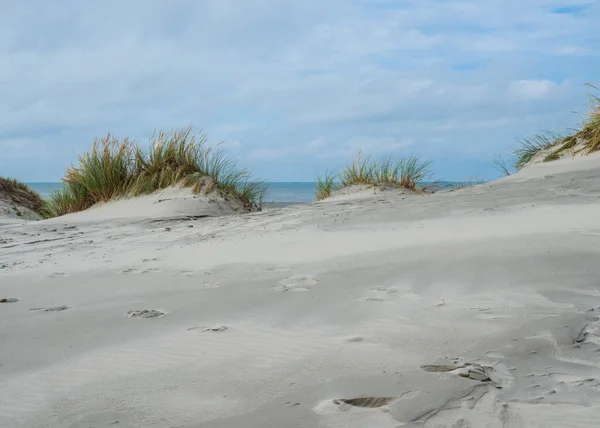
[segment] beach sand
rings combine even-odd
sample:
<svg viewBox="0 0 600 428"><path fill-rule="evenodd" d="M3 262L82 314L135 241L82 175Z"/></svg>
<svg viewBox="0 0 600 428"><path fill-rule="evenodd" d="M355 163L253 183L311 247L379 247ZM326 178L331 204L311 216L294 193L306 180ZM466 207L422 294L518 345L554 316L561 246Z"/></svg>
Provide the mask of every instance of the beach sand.
<svg viewBox="0 0 600 428"><path fill-rule="evenodd" d="M533 427L588 428L600 423L600 156L537 165L500 180L470 188L427 195L369 190L312 204L232 216L223 208L200 207L171 197L168 209L153 208L141 201L126 201L47 221L0 225L0 300L0 358L0 427L35 427L167 427L280 427L436 427L459 428Z"/></svg>

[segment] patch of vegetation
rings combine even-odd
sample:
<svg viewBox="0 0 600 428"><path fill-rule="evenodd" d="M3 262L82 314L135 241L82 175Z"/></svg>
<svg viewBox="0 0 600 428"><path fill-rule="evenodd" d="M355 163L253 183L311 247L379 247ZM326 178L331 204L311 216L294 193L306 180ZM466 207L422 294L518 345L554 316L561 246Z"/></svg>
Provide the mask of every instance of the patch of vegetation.
<svg viewBox="0 0 600 428"><path fill-rule="evenodd" d="M87 209L97 203L116 199L149 194L157 190L177 185L190 188L195 193L217 191L222 197L240 200L248 210L261 207L266 188L263 182L255 180L247 170L239 167L236 161L231 159L221 150L206 146L207 139L205 134L192 134L192 127L168 132L160 132L151 138L150 147L146 150L127 138L119 139L109 134L104 138L95 140L91 150L78 157L78 166L71 165L67 170L62 180L65 184L64 188L52 194L45 207L45 216L54 217Z"/></svg>
<svg viewBox="0 0 600 428"><path fill-rule="evenodd" d="M340 187L339 183L336 183L337 175L333 173L329 172L325 172L325 175L317 177L316 200L319 201L325 199L331 196L336 189L337 191Z"/></svg>
<svg viewBox="0 0 600 428"><path fill-rule="evenodd" d="M367 185L402 188L413 191L422 190L421 183L431 176L429 169L430 161L421 161L418 156L396 158L390 155L378 159L374 159L359 152L353 162L345 167L340 173L326 173L324 177L319 177L317 183L317 200L321 200L331 196L332 192L338 189L354 185Z"/></svg>
<svg viewBox="0 0 600 428"><path fill-rule="evenodd" d="M513 151L514 157L514 166L518 171L522 168L538 153L542 150L557 146L556 149L544 157L543 162L549 162L560 158L560 154L566 150L572 150L581 143L579 151L583 150L588 154L600 150L600 97L590 93L590 112L586 114L586 118L583 122L580 130L569 131L569 135L562 135L549 132L543 133L521 140L519 146ZM588 84L593 90L598 90L598 87Z"/></svg>
<svg viewBox="0 0 600 428"><path fill-rule="evenodd" d="M542 133L526 138L521 139L517 148L513 152L515 160L514 167L518 170L522 169L531 159L541 151L550 147L556 143L557 139L556 134L548 132L546 133Z"/></svg>
<svg viewBox="0 0 600 428"><path fill-rule="evenodd" d="M584 140L585 140L585 147L589 153L591 153L600 150L600 97L590 93L590 113L587 114L587 120L584 122L582 130L576 136ZM596 91L599 88L591 84L587 84Z"/></svg>
<svg viewBox="0 0 600 428"><path fill-rule="evenodd" d="M507 176L511 175L510 167L508 166L507 166L506 162L501 154L498 154L498 155L494 157L493 162L495 164L495 168L505 176Z"/></svg>
<svg viewBox="0 0 600 428"><path fill-rule="evenodd" d="M22 211L21 211L15 206L12 207L12 208L15 213L18 217L22 217L23 215Z"/></svg>
<svg viewBox="0 0 600 428"><path fill-rule="evenodd" d="M475 177L468 178L467 180L457 182L453 184L452 189L457 190L472 187L479 184L483 184L485 181L480 178L479 176L475 176Z"/></svg>
<svg viewBox="0 0 600 428"><path fill-rule="evenodd" d="M44 201L38 193L34 191L25 184L15 179L3 177L0 177L0 196L1 196L17 206L24 207L38 214L42 215L44 208ZM20 213L23 214L17 207L14 207L16 214Z"/></svg>
<svg viewBox="0 0 600 428"><path fill-rule="evenodd" d="M564 138L562 142L563 143L556 151L557 153L574 148L577 144L577 139L576 137L571 135Z"/></svg>
<svg viewBox="0 0 600 428"><path fill-rule="evenodd" d="M557 152L552 152L550 153L544 157L543 162L548 162L552 161L557 160L560 158L560 154Z"/></svg>

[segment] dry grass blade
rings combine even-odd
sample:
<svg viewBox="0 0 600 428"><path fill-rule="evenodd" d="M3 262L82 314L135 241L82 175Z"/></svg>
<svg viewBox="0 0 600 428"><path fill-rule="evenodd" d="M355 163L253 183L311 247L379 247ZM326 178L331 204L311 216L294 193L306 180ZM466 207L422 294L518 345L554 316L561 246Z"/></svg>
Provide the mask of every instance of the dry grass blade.
<svg viewBox="0 0 600 428"><path fill-rule="evenodd" d="M501 154L497 154L499 155L495 156L493 161L495 165L495 168L505 176L507 176L511 175L511 174L510 170Z"/></svg>

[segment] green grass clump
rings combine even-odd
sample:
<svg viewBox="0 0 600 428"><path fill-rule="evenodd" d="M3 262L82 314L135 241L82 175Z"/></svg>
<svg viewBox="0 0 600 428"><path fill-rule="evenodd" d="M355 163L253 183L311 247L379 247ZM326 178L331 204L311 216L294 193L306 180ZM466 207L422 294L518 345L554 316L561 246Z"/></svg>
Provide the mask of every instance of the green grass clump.
<svg viewBox="0 0 600 428"><path fill-rule="evenodd" d="M560 158L561 153L566 150L570 150L581 144L576 152L584 151L587 154L600 150L600 97L590 93L590 112L586 114L586 118L583 122L580 130L569 131L569 135L562 135L549 132L543 133L527 138L521 140L517 148L513 150L514 160L514 166L518 171L525 166L539 151L555 146L558 147L544 157L543 162L549 162ZM598 89L595 85L587 84L596 91Z"/></svg>
<svg viewBox="0 0 600 428"><path fill-rule="evenodd" d="M0 196L19 206L28 208L30 210L38 214L43 215L45 202L38 193L34 191L25 184L15 179L3 177L0 177ZM23 214L16 206L14 210L18 216L22 216Z"/></svg>
<svg viewBox="0 0 600 428"><path fill-rule="evenodd" d="M429 171L430 161L422 161L416 156L395 158L390 155L378 159L374 159L359 152L353 162L345 167L340 173L328 173L323 177L319 177L317 183L317 200L321 200L331 196L332 192L340 188L356 185L388 186L402 188L414 191L420 190L419 184L432 175Z"/></svg>
<svg viewBox="0 0 600 428"><path fill-rule="evenodd" d="M495 164L495 168L505 176L510 176L511 174L511 169L507 164L505 160L501 154L499 154L494 157L493 162Z"/></svg>
<svg viewBox="0 0 600 428"><path fill-rule="evenodd" d="M479 184L483 184L485 182L478 176L474 176L476 177L471 177L465 180L457 182L453 184L452 189L457 190L472 187Z"/></svg>
<svg viewBox="0 0 600 428"><path fill-rule="evenodd" d="M556 143L557 137L555 134L547 132L548 133L542 133L529 137L521 139L516 149L514 149L513 153L515 160L514 165L515 169L519 170L523 168L537 153L550 147Z"/></svg>
<svg viewBox="0 0 600 428"><path fill-rule="evenodd" d="M99 202L105 202L117 198L139 196L172 186L190 187L194 193L217 191L222 197L239 199L247 209L260 208L266 188L264 183L255 180L247 170L239 167L237 162L227 157L223 151L206 146L206 134L192 134L192 127L168 132L160 132L151 138L149 149L145 150L127 138L119 140L111 135L101 139L96 139L91 150L78 157L78 166L72 165L67 169L63 180L65 187L51 196L45 207L46 216L53 217L84 210Z"/></svg>
<svg viewBox="0 0 600 428"><path fill-rule="evenodd" d="M550 162L556 160L557 160L560 158L560 154L557 152L552 152L550 153L544 157L543 162Z"/></svg>
<svg viewBox="0 0 600 428"><path fill-rule="evenodd" d="M581 131L577 136L585 141L585 147L588 153L591 153L600 150L600 97L592 94L590 96L590 111L587 115L587 119L584 123ZM589 83L590 87L596 90L599 88Z"/></svg>
<svg viewBox="0 0 600 428"><path fill-rule="evenodd" d="M339 183L336 182L337 176L336 174L327 171L324 175L317 178L316 199L318 201L325 199L331 196L336 189L337 191L340 187Z"/></svg>

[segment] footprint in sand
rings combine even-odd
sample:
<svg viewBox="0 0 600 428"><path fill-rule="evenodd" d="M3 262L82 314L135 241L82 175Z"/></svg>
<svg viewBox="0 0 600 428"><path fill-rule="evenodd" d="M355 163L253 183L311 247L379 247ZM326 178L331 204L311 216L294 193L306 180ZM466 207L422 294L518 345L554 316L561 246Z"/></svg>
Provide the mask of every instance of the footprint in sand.
<svg viewBox="0 0 600 428"><path fill-rule="evenodd" d="M268 272L280 273L284 272L288 272L292 269L284 267L279 267L275 266L275 267L266 268L265 271ZM260 271L258 268L256 271Z"/></svg>
<svg viewBox="0 0 600 428"><path fill-rule="evenodd" d="M161 317L161 316L165 315L165 313L159 310L149 309L151 310L145 309L143 310L136 310L127 312L126 316L133 318L140 318L145 319Z"/></svg>
<svg viewBox="0 0 600 428"><path fill-rule="evenodd" d="M315 277L308 275L300 275L287 278L279 282L279 285L275 287L276 290L281 292L300 291L308 291L310 287L316 285L319 281Z"/></svg>
<svg viewBox="0 0 600 428"><path fill-rule="evenodd" d="M15 298L1 298L0 301L0 303L15 303L19 301L19 299Z"/></svg>
<svg viewBox="0 0 600 428"><path fill-rule="evenodd" d="M421 366L421 369L427 372L441 373L450 372L460 377L485 383L489 383L499 389L503 388L491 378L491 375L494 371L493 367L485 366L474 363L466 363L459 365L427 365Z"/></svg>
<svg viewBox="0 0 600 428"><path fill-rule="evenodd" d="M416 398L420 395L421 391L418 389L414 390L408 390L401 394L399 398L403 399L404 400L411 400Z"/></svg>
<svg viewBox="0 0 600 428"><path fill-rule="evenodd" d="M53 277L60 277L67 276L67 274L63 272L54 272L50 275Z"/></svg>
<svg viewBox="0 0 600 428"><path fill-rule="evenodd" d="M363 299L368 302L373 302L382 303L386 300L382 298L372 297L367 298Z"/></svg>
<svg viewBox="0 0 600 428"><path fill-rule="evenodd" d="M194 327L188 328L188 331L202 330L204 332L222 332L228 330L228 327L223 325L224 326L208 327Z"/></svg>
<svg viewBox="0 0 600 428"><path fill-rule="evenodd" d="M122 274L142 274L154 272L160 272L160 269L155 268L139 269L129 268L131 269L127 269L120 272Z"/></svg>
<svg viewBox="0 0 600 428"><path fill-rule="evenodd" d="M387 405L393 401L397 399L397 397L358 397L360 398L342 399L334 399L333 403L340 406L346 405L354 407L367 408L379 408Z"/></svg>
<svg viewBox="0 0 600 428"><path fill-rule="evenodd" d="M69 306L65 305L59 305L61 306L42 308L35 308L29 309L30 311L41 312L59 312L64 311L70 308Z"/></svg>

